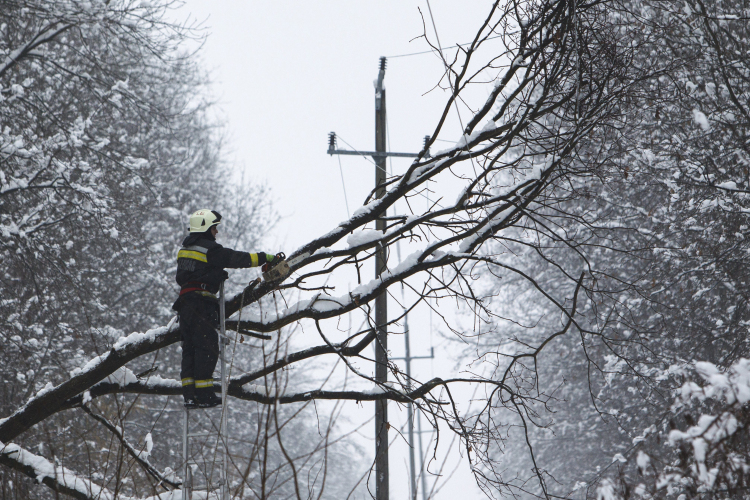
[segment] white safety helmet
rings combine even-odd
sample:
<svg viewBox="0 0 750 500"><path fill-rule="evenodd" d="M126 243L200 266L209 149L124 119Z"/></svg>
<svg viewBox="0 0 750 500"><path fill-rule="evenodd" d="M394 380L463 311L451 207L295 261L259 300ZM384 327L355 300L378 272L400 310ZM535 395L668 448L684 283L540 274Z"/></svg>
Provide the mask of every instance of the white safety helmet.
<svg viewBox="0 0 750 500"><path fill-rule="evenodd" d="M207 209L201 209L191 214L189 221L189 232L191 233L208 231L212 226L219 225L222 217L218 212Z"/></svg>

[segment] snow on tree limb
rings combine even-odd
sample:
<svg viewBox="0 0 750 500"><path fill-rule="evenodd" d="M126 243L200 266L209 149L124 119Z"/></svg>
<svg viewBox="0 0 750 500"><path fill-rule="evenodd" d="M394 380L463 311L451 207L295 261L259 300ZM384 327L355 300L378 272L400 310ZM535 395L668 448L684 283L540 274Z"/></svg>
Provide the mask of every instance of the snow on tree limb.
<svg viewBox="0 0 750 500"><path fill-rule="evenodd" d="M63 410L79 406L87 400L96 398L107 394L126 393L161 395L182 395L182 386L180 381L153 376L149 376L147 380L139 380L134 377L124 377L123 383L111 380L102 381L94 385L84 393L79 394L67 400L59 409ZM232 377L229 383L230 395L234 396L244 394L242 387L243 385L297 362L316 357L325 354L333 354L337 353L344 356L356 356L366 347L370 344L375 337L374 331L369 331L354 347L343 344L317 346L286 355L273 363L256 371Z"/></svg>
<svg viewBox="0 0 750 500"><path fill-rule="evenodd" d="M72 27L74 25L67 23L53 22L41 28L37 34L30 40L22 46L10 52L0 66L0 77L15 65L25 58L34 55L33 51L40 46L53 41L59 35Z"/></svg>
<svg viewBox="0 0 750 500"><path fill-rule="evenodd" d="M152 351L176 342L179 338L179 330L173 325L171 328L163 327L155 328L144 333L136 332L120 340L105 354L95 357L74 373L70 379L54 387L48 385L7 418L0 422L0 441L7 442L54 413L69 399L81 393L113 373L128 362Z"/></svg>
<svg viewBox="0 0 750 500"><path fill-rule="evenodd" d="M13 443L6 444L0 441L0 463L6 466L19 471L31 478L48 486L53 490L70 496L79 500L92 500L96 499L109 500L116 498L114 493L62 466L53 464L43 457L34 454Z"/></svg>
<svg viewBox="0 0 750 500"><path fill-rule="evenodd" d="M368 390L330 391L319 389L298 392L288 391L277 392L272 386L264 386L255 384L248 386L234 383L229 387L228 395L237 399L257 402L270 405L277 403L286 404L316 400L339 400L368 401L387 400L404 403L413 402L418 399L426 397L429 392L437 387L460 383L488 383L496 386L511 395L515 395L514 391L508 386L501 382L495 382L480 378L471 379L463 378L456 378L448 379L434 378L408 391L387 386L383 387L376 386ZM142 381L138 381L123 385L106 383L97 385L89 391L87 397L94 398L111 394L134 394L158 396L176 396L182 394L179 381L162 379L159 383L149 384ZM80 396L67 402L64 408L68 408L80 405Z"/></svg>
<svg viewBox="0 0 750 500"><path fill-rule="evenodd" d="M0 441L0 463L10 468L20 472L40 483L44 484L53 490L62 493L78 500L113 500L117 498L124 500L179 500L182 493L180 489L176 489L164 494L140 499L114 492L100 485L61 465L55 465L43 457L36 455L13 443L6 444Z"/></svg>

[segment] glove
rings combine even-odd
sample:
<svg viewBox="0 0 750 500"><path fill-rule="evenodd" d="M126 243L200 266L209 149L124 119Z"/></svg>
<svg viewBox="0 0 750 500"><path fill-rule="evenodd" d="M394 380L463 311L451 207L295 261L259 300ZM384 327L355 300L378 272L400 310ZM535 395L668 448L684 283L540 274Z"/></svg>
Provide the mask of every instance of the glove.
<svg viewBox="0 0 750 500"><path fill-rule="evenodd" d="M271 267L275 266L277 263L286 258L285 254L282 252L278 252L274 257L271 262Z"/></svg>

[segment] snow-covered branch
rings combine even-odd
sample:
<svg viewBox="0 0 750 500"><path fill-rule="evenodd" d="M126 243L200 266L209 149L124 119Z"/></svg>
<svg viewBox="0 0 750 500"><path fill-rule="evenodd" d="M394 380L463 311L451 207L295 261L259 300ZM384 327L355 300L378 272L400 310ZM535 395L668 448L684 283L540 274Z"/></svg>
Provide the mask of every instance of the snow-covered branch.
<svg viewBox="0 0 750 500"><path fill-rule="evenodd" d="M72 24L61 22L52 22L41 28L38 33L27 42L21 46L11 51L0 66L0 78L15 65L24 59L34 54L34 50L39 47L56 39L59 35L72 27Z"/></svg>
<svg viewBox="0 0 750 500"><path fill-rule="evenodd" d="M43 457L34 454L13 443L6 443L0 442L0 463L6 466L19 471L31 478L48 486L53 490L67 495L78 500L110 500L115 498L114 492L100 486L88 479L60 465L54 464Z"/></svg>
<svg viewBox="0 0 750 500"><path fill-rule="evenodd" d="M0 441L6 442L13 439L23 432L56 412L71 398L81 393L112 374L128 362L143 355L176 342L179 338L179 329L173 326L153 329L143 333L137 332L121 339L106 353L92 359L82 367L73 371L70 379L56 386L49 384L8 417L0 421Z"/></svg>
<svg viewBox="0 0 750 500"><path fill-rule="evenodd" d="M240 377L233 378L228 391L229 396L240 400L251 401L272 405L277 403L286 404L316 400L337 400L374 401L387 399L394 402L407 403L426 397L429 392L438 387L461 383L488 384L495 386L504 391L510 396L523 400L524 396L519 396L508 386L503 383L481 378L454 378L448 379L434 378L407 391L388 386L376 387L371 390L354 390L342 391L316 390L296 392L279 389L269 386L238 384ZM179 380L161 379L155 382L135 381L122 385L115 383L100 383L84 394L68 401L62 409L80 406L82 400L88 401L101 396L113 394L135 394L157 396L172 396L181 395L181 386Z"/></svg>

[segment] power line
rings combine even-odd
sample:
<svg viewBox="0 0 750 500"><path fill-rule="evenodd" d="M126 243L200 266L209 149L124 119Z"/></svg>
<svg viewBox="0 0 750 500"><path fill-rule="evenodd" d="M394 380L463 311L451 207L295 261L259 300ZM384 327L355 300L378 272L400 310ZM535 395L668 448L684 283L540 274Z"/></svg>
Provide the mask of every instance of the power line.
<svg viewBox="0 0 750 500"><path fill-rule="evenodd" d="M376 168L382 171L387 174L389 173L383 168L378 166L375 162L365 155L361 155L364 159L376 166ZM338 134L335 136L343 141L342 142L348 146L352 151L359 152L357 149L352 146L346 141ZM416 195L426 198L429 204L429 197L420 192L415 192L415 196ZM435 202L435 205L442 209L446 208L438 202Z"/></svg>
<svg viewBox="0 0 750 500"><path fill-rule="evenodd" d="M444 65L445 70L445 74L448 78L450 84L450 66L448 65L443 53L443 51L436 26L429 0L426 0L431 21L438 45L440 53L440 57ZM463 133L464 128L463 121L460 114L457 101L454 101L456 111L461 128ZM466 149L468 153L468 144L465 149Z"/></svg>
<svg viewBox="0 0 750 500"><path fill-rule="evenodd" d="M434 32L436 36L437 41L441 59L442 59L447 71L448 67L443 54L443 51L439 37L431 8L429 0L426 0L430 17L433 27Z"/></svg>
<svg viewBox="0 0 750 500"><path fill-rule="evenodd" d="M336 134L336 137L339 138L353 151L360 153L360 151L353 147L338 134ZM388 173L383 169L379 167L378 166L377 164L366 155L361 155L364 159L376 166L376 168L379 168L384 172Z"/></svg>
<svg viewBox="0 0 750 500"><path fill-rule="evenodd" d="M341 161L341 155L337 155L339 164L342 183L347 213L347 218L351 218L348 204L348 200L347 195L342 166Z"/></svg>
<svg viewBox="0 0 750 500"><path fill-rule="evenodd" d="M450 84L450 68L444 56L436 25L431 8L429 0L426 0L431 21L440 52L440 56L445 68L445 74ZM454 105L463 136L465 129L458 105L458 100L454 100ZM470 162L473 168L475 168L474 159L470 155ZM468 154L469 151L467 139L464 149Z"/></svg>
<svg viewBox="0 0 750 500"><path fill-rule="evenodd" d="M388 59L406 57L418 55L431 54L435 52L433 48L430 50L404 54L389 56L387 56ZM451 46L443 48L442 50L447 50L467 46L472 44L470 43L461 43L463 44L458 44ZM502 37L504 35L498 35L486 38L485 41L494 39Z"/></svg>

